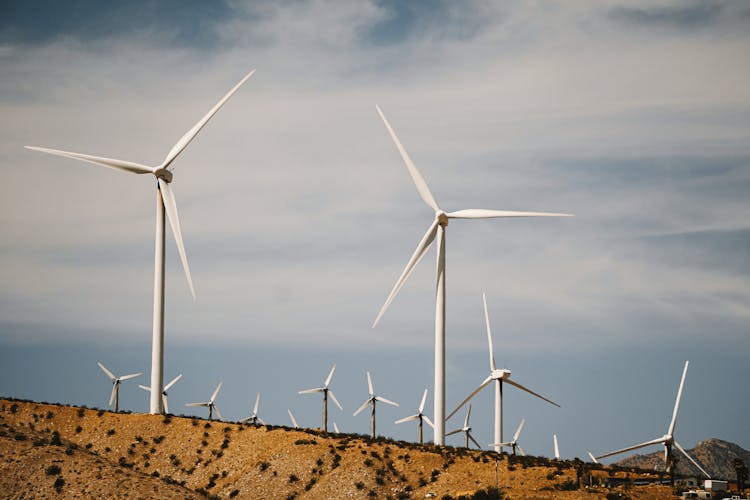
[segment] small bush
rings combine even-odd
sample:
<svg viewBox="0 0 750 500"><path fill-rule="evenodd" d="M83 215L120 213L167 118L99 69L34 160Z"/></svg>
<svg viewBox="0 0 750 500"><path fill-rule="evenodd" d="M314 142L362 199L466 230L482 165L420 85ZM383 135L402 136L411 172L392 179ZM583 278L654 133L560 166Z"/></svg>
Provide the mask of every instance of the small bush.
<svg viewBox="0 0 750 500"><path fill-rule="evenodd" d="M115 434L116 432L114 428L110 429L106 432L107 436L111 436Z"/></svg>
<svg viewBox="0 0 750 500"><path fill-rule="evenodd" d="M365 486L363 482L359 481L360 482L355 483L355 486L357 490L360 490L364 489Z"/></svg>
<svg viewBox="0 0 750 500"><path fill-rule="evenodd" d="M270 464L268 462L264 461L259 463L259 467L260 471L264 471L268 469L270 466Z"/></svg>
<svg viewBox="0 0 750 500"><path fill-rule="evenodd" d="M239 489L234 489L236 490L232 490L229 495L230 498L236 497L239 493L240 492Z"/></svg>
<svg viewBox="0 0 750 500"><path fill-rule="evenodd" d="M77 411L78 418L79 417L84 417L85 413L84 409L83 408L79 408Z"/></svg>
<svg viewBox="0 0 750 500"><path fill-rule="evenodd" d="M48 475L57 475L61 473L61 469L58 465L54 464L46 468L45 473Z"/></svg>
<svg viewBox="0 0 750 500"><path fill-rule="evenodd" d="M82 432L82 428L80 425L76 427L75 432L77 434L81 432Z"/></svg>
<svg viewBox="0 0 750 500"><path fill-rule="evenodd" d="M53 485L57 492L59 493L62 489L65 483L64 479L62 477L58 477L55 481Z"/></svg>
<svg viewBox="0 0 750 500"><path fill-rule="evenodd" d="M365 459L363 463L364 463L364 465L368 467L372 467L373 465L373 461L368 458L369 459Z"/></svg>
<svg viewBox="0 0 750 500"><path fill-rule="evenodd" d="M17 413L18 407L18 405L14 403L10 407L10 412L13 414Z"/></svg>
<svg viewBox="0 0 750 500"><path fill-rule="evenodd" d="M292 484L298 481L299 481L299 477L297 475L293 474L292 473L289 477L289 483Z"/></svg>

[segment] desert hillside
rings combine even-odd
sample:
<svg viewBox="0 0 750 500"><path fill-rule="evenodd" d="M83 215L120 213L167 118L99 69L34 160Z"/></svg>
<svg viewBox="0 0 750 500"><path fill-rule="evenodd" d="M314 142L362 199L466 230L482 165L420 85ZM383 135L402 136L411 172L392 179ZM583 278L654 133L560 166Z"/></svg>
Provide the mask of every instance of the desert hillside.
<svg viewBox="0 0 750 500"><path fill-rule="evenodd" d="M68 406L0 399L0 488L10 498L68 497L191 498L206 496L246 498L424 498L433 494L438 498L484 497L497 482L500 497L518 499L576 498L603 499L622 493L630 498L670 499L670 487L625 485L611 489L604 486L610 478L649 477L645 472L536 457L513 457L506 454L449 447L441 448L342 434L326 434L318 431L206 421L198 418L119 413ZM578 475L584 489L577 490Z"/></svg>

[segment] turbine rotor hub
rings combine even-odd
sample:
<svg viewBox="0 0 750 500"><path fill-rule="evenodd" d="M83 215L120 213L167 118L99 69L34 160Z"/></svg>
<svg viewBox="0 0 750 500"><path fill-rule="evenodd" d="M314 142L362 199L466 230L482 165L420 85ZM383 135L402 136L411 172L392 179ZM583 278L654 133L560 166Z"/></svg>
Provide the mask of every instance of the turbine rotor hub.
<svg viewBox="0 0 750 500"><path fill-rule="evenodd" d="M442 211L436 213L436 219L438 222L442 227L446 227L449 223L449 219L446 213Z"/></svg>
<svg viewBox="0 0 750 500"><path fill-rule="evenodd" d="M511 374L511 371L506 369L497 369L492 371L491 376L493 380L504 380L509 378Z"/></svg>
<svg viewBox="0 0 750 500"><path fill-rule="evenodd" d="M171 183L173 179L173 175L171 171L167 170L167 168L163 168L158 170L153 174L158 178L161 179L168 183Z"/></svg>

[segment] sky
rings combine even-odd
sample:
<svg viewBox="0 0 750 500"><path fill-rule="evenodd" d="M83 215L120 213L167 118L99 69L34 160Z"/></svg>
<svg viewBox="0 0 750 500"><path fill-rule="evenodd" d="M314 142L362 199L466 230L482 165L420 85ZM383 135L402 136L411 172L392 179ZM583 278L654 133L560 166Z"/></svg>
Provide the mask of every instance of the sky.
<svg viewBox="0 0 750 500"><path fill-rule="evenodd" d="M319 426L320 400L296 391L318 386L337 362L332 388L345 409L329 411L343 432L367 433L370 419L351 415L367 397L365 371L371 371L377 392L402 406L378 410L378 433L415 441L417 428L393 421L415 412L424 389L429 388L427 412L432 415L435 249L426 255L375 330L371 323L432 218L374 108L379 104L444 210L476 208L574 213L575 218L452 220L447 230L447 408L449 412L490 373L481 297L486 291L498 365L511 369L513 379L562 404L560 410L510 388L505 391L504 420L506 438L526 419L520 442L527 454L552 455L552 434L557 433L563 458L583 458L659 437L667 431L683 364L690 361L675 437L687 449L712 436L750 448L750 403L745 395L750 374L750 28L750 8L745 1L616 0L571 2L221 1L3 1L0 13L0 396L105 407L111 386L96 361L119 373L145 373L121 389L121 408L145 412L150 365L155 192L153 179L28 151L24 144L64 149L155 165L193 124L251 69L257 70L174 163L174 191L198 300L192 301L171 235L166 246L165 382L182 372L169 397L174 413L201 414L183 403L205 400L222 380L217 406L232 421L249 415L256 392L261 392L260 416L270 423L287 424L289 407L303 426ZM492 390L475 396L471 422L480 444L492 442ZM463 412L446 423L447 431L461 426Z"/></svg>

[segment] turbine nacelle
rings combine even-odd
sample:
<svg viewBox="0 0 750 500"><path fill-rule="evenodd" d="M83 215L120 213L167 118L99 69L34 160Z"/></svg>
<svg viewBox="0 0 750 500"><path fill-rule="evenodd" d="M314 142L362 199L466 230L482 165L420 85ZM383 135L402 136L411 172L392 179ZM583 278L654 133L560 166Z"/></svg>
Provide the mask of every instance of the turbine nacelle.
<svg viewBox="0 0 750 500"><path fill-rule="evenodd" d="M492 380L504 380L509 379L511 375L511 371L507 369L496 369L492 370L491 375L490 375Z"/></svg>
<svg viewBox="0 0 750 500"><path fill-rule="evenodd" d="M154 172L154 174L158 179L162 179L163 180L167 183L171 183L173 179L173 173L166 168L160 168Z"/></svg>
<svg viewBox="0 0 750 500"><path fill-rule="evenodd" d="M444 227L445 229L449 223L449 218L447 214L443 211L441 210L436 212L436 220L440 226Z"/></svg>

